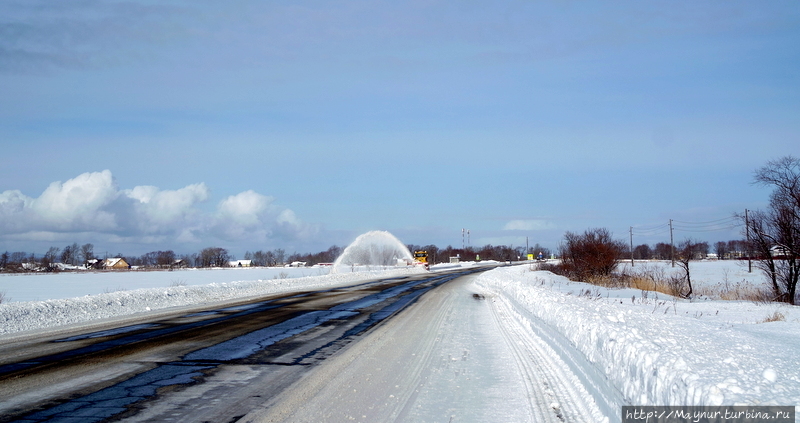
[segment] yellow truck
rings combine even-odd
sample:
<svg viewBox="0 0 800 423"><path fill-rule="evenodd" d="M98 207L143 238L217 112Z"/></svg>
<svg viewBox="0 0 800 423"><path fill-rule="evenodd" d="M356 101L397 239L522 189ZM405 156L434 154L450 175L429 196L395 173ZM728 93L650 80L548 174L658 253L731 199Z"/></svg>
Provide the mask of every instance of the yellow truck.
<svg viewBox="0 0 800 423"><path fill-rule="evenodd" d="M419 263L420 263L425 266L426 269L429 269L428 255L427 251L423 251L419 250L421 251L415 251L414 254L414 260Z"/></svg>

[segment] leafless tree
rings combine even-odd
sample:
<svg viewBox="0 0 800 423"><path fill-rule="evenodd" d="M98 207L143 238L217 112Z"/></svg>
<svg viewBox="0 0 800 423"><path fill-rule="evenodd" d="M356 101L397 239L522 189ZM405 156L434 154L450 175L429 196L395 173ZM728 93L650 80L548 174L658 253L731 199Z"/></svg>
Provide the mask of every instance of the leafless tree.
<svg viewBox="0 0 800 423"><path fill-rule="evenodd" d="M727 256L730 250L728 248L728 242L721 241L714 243L714 250L720 260L727 258Z"/></svg>
<svg viewBox="0 0 800 423"><path fill-rule="evenodd" d="M27 253L23 252L13 252L12 254L11 252L9 263L17 264L21 264L25 262L28 256Z"/></svg>
<svg viewBox="0 0 800 423"><path fill-rule="evenodd" d="M764 211L755 211L748 216L746 232L751 241L751 247L757 255L757 267L766 273L770 279L777 300L797 304L796 291L797 283L800 276L800 160L791 156L787 156L780 159L771 161L754 173L754 184L769 186L773 188L768 209Z"/></svg>
<svg viewBox="0 0 800 423"><path fill-rule="evenodd" d="M286 258L286 254L284 249L282 249L278 248L273 251L274 261L275 261L274 265L280 265L284 264Z"/></svg>
<svg viewBox="0 0 800 423"><path fill-rule="evenodd" d="M85 244L80 247L80 259L85 263L89 260L96 258L94 255L93 247L94 248L93 244L89 243Z"/></svg>
<svg viewBox="0 0 800 423"><path fill-rule="evenodd" d="M49 268L51 264L56 262L59 256L60 249L56 247L50 247L47 252L44 256L42 260L42 265Z"/></svg>
<svg viewBox="0 0 800 423"><path fill-rule="evenodd" d="M273 251L267 251L265 252L264 253L264 257L266 265L272 267L276 266L277 262L275 255Z"/></svg>
<svg viewBox="0 0 800 423"><path fill-rule="evenodd" d="M61 262L67 264L76 265L78 261L78 256L81 252L77 243L73 243L72 245L68 245L62 250L61 257Z"/></svg>
<svg viewBox="0 0 800 423"><path fill-rule="evenodd" d="M582 234L567 232L564 237L564 242L561 249L562 264L566 272L579 278L602 275L603 276L610 275L616 267L619 260L627 249L625 242L614 239L611 232L604 228L595 228L587 230Z"/></svg>
<svg viewBox="0 0 800 423"><path fill-rule="evenodd" d="M646 244L642 244L634 247L633 254L634 259L643 260L652 258L653 251L649 245Z"/></svg>
<svg viewBox="0 0 800 423"><path fill-rule="evenodd" d="M200 253L199 257L202 267L222 267L226 265L228 261L232 258L226 249L218 247L210 247L202 250Z"/></svg>
<svg viewBox="0 0 800 423"><path fill-rule="evenodd" d="M684 298L690 298L693 292L693 288L691 280L690 265L690 261L701 257L703 253L704 244L707 249L707 243L699 243L694 242L690 239L687 239L676 246L675 257L676 255L676 262L684 272L684 279L686 283L686 290L682 289L677 293Z"/></svg>
<svg viewBox="0 0 800 423"><path fill-rule="evenodd" d="M695 242L695 254L698 255L697 259L703 259L707 257L710 251L710 247L708 243L704 241L700 242Z"/></svg>
<svg viewBox="0 0 800 423"><path fill-rule="evenodd" d="M672 258L672 248L671 244L660 242L655 245L653 252L654 258L661 260L666 260Z"/></svg>

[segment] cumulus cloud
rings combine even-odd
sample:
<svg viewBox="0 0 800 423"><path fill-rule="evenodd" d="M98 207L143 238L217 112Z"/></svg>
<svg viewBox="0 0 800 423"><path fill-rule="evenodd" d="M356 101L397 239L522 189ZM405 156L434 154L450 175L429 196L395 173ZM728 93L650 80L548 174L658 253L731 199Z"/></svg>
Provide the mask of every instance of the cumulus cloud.
<svg viewBox="0 0 800 423"><path fill-rule="evenodd" d="M273 197L266 196L250 190L228 197L219 203L216 216L214 228L217 236L228 240L245 239L258 241L272 238L293 239L307 237L315 231L314 227L301 221L292 210L275 206Z"/></svg>
<svg viewBox="0 0 800 423"><path fill-rule="evenodd" d="M195 207L199 203L207 201L210 195L210 189L203 183L198 183L176 190L162 190L153 186L137 186L132 189L124 191L124 195L133 200L133 208L138 216L137 221L140 225L140 229L145 232L157 232L192 223L196 218L198 213Z"/></svg>
<svg viewBox="0 0 800 423"><path fill-rule="evenodd" d="M109 230L115 227L115 215L103 209L115 201L119 194L110 171L106 170L101 172L85 173L63 183L59 181L53 183L37 198L27 197L18 190L6 191L0 194L0 214L3 218L0 227L6 233L15 233L33 231L49 231L56 232L83 231L87 229Z"/></svg>
<svg viewBox="0 0 800 423"><path fill-rule="evenodd" d="M537 219L529 219L527 220L514 220L507 222L503 228L503 230L515 230L534 231L541 230L554 229L555 225L551 222L545 220Z"/></svg>
<svg viewBox="0 0 800 423"><path fill-rule="evenodd" d="M30 207L37 218L45 224L45 228L60 231L82 230L86 228L97 228L101 230L113 229L116 225L115 215L103 209L118 198L119 193L110 170L105 170L101 172L85 173L63 183L59 181L51 183L38 199L32 199Z"/></svg>
<svg viewBox="0 0 800 423"><path fill-rule="evenodd" d="M121 191L109 169L99 172L87 172L63 183L59 181L51 183L38 198L31 198L16 190L10 190L0 193L0 236L10 240L40 240L44 238L55 239L79 233L105 234L109 241L147 243L166 242L189 243L212 242L216 239L265 241L271 238L297 239L313 233L315 227L302 222L292 210L274 205L274 198L249 190L224 198L213 212L204 211L200 206L211 197L210 188L203 183L192 184L176 190L163 190L154 186L139 186Z"/></svg>
<svg viewBox="0 0 800 423"><path fill-rule="evenodd" d="M219 203L217 210L216 220L214 228L219 237L230 240L243 238L254 239L269 238L269 228L270 222L273 218L270 212L273 199L250 190L233 196L229 196Z"/></svg>

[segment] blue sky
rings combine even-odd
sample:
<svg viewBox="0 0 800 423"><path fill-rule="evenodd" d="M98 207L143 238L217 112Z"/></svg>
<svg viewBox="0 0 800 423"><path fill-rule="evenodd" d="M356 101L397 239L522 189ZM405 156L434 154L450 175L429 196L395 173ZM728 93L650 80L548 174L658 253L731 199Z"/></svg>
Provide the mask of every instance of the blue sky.
<svg viewBox="0 0 800 423"><path fill-rule="evenodd" d="M389 230L405 243L461 246L461 228L470 229L472 245L540 243L555 250L564 232L604 226L626 241L633 225L635 244L668 241L668 233L650 234L649 229L669 221L706 222L729 218L732 213L764 207L770 192L751 184L753 171L773 158L800 154L800 6L794 1L747 2L687 1L652 2L494 1L327 2L33 1L9 1L0 3L0 250L44 252L51 246L90 242L98 249L137 255L160 248L191 253L208 246L223 246L239 257L247 250L282 248L305 253L347 243L368 230ZM739 238L738 229L702 232L677 231L675 237L714 241Z"/></svg>

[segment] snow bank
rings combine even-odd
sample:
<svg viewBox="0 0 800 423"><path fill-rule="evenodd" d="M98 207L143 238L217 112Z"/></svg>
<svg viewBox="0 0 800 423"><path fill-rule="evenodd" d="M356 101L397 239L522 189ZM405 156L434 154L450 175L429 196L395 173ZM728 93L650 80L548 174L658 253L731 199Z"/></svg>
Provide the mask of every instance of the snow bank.
<svg viewBox="0 0 800 423"><path fill-rule="evenodd" d="M345 273L330 275L312 276L289 279L272 279L215 283L199 286L177 286L154 288L147 288L90 295L82 297L41 301L13 302L0 304L0 335L29 330L47 328L139 313L144 313L171 307L203 304L285 292L335 287L379 276L386 277L404 275L425 271L420 268L407 267L399 269ZM158 272L139 273L140 278L159 277ZM50 278L54 282L58 282L57 278ZM217 275L227 274L222 272Z"/></svg>
<svg viewBox="0 0 800 423"><path fill-rule="evenodd" d="M800 309L789 305L717 301L688 302L658 293L627 289L607 289L572 281L545 271L534 271L528 265L494 269L481 275L476 282L495 296L495 301L507 301L533 328L543 324L562 334L621 391L627 402L634 405L797 405L800 401ZM784 316L785 321L762 323L777 312Z"/></svg>
<svg viewBox="0 0 800 423"><path fill-rule="evenodd" d="M215 268L163 270L109 271L85 271L45 273L0 274L0 292L6 293L6 301L35 301L53 299L62 299L118 291L145 288L157 288L175 285L194 286L233 281L252 280L280 279L327 275L331 267L244 267L242 268Z"/></svg>

